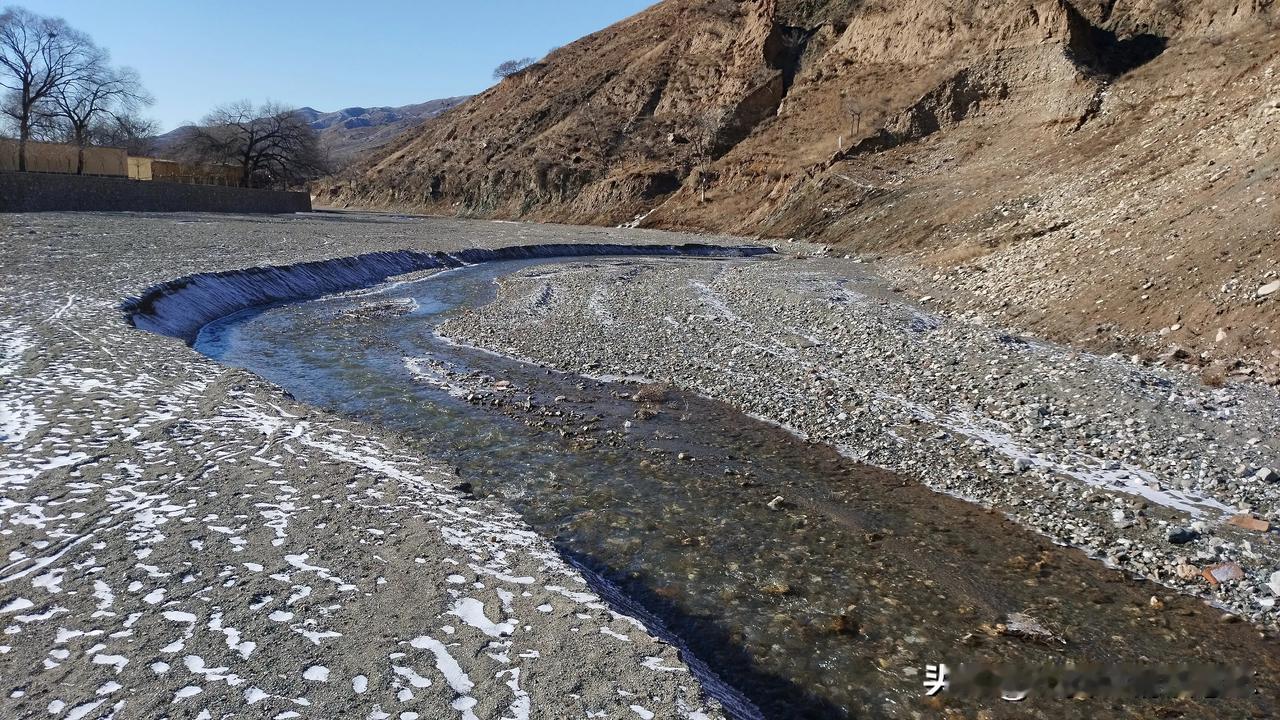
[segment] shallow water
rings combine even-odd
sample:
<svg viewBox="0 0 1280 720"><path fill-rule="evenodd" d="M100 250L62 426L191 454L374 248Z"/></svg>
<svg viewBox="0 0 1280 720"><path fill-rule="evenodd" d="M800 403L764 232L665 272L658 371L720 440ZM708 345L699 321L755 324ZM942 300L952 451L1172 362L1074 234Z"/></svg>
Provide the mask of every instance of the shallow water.
<svg viewBox="0 0 1280 720"><path fill-rule="evenodd" d="M536 260L480 265L320 300L243 312L205 327L195 347L222 362L251 370L303 401L390 427L409 436L425 455L453 465L475 494L500 497L574 560L612 583L680 638L697 656L773 718L903 717L949 707L1001 717L1219 716L1274 711L1277 648L1248 628L1219 622L1218 613L1191 599L1169 597L1166 590L1126 578L989 513L900 477L863 466L714 402L665 388L595 381L452 345L433 333L450 312L493 299L495 277L537 264L547 274L568 270L567 262ZM1245 701L1113 700L1069 701L1035 695L1020 703L923 694L923 667L932 663L1009 663L1026 667L1070 662L1208 664L1248 668L1268 694ZM1040 627L1018 631L1028 617Z"/></svg>

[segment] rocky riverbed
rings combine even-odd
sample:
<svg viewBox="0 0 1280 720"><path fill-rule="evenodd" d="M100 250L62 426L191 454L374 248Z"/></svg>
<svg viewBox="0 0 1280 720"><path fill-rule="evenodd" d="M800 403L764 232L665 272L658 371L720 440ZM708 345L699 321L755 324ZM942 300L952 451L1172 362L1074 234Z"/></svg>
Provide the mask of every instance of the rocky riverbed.
<svg viewBox="0 0 1280 720"><path fill-rule="evenodd" d="M550 273L528 271L502 279L498 302L449 321L441 331L457 340L576 372L668 381L766 418L817 442L831 443L854 458L919 479L935 489L987 505L1060 542L1078 547L1113 566L1211 600L1227 612L1224 621L1243 619L1273 630L1279 618L1280 555L1272 525L1280 520L1280 399L1272 387L1232 382L1209 388L1195 375L1134 364L1128 358L1091 356L1008 332L978 315L946 318L904 298L857 261L833 258L797 243L798 252L785 259L713 267L630 261Z"/></svg>
<svg viewBox="0 0 1280 720"><path fill-rule="evenodd" d="M309 406L252 374L215 364L178 341L128 327L117 304L156 283L194 273L406 249L432 251L558 242L682 244L686 236L641 231L354 215L248 218L190 215L50 214L5 217L0 366L0 547L6 554L0 597L0 715L67 717L223 716L420 718L723 717L676 650L599 596L583 575L504 501L501 481L480 493L408 437ZM905 505L947 508L909 480L986 505L1115 566L1214 601L1217 611L1111 572L1092 577L1077 553L1012 552L1028 544L1010 531L982 551L1011 557L958 579L947 553L964 552L968 540L869 529L859 537L871 559L850 607L833 624L808 627L833 648L848 640L880 663L862 669L903 691L919 688L921 647L971 648L1027 642L1012 658L1073 657L1074 649L1131 641L1125 653L1161 663L1244 662L1270 694L1280 569L1270 524L1277 520L1276 392L1238 382L1205 388L1195 376L1086 355L1009 333L974 315L946 318L905 300L865 266L798 243L779 260L678 263L630 258L529 268L502 281L498 301L450 321L443 332L459 341L587 375L657 379L720 400L896 475L854 470L847 477L876 478L891 507L896 476ZM803 483L729 477L733 497L825 543L828 527L862 527L869 488L851 487L834 503ZM518 391L512 379L455 376L425 359L408 369L484 404ZM823 569L791 553L777 567L778 580L725 599L730 604L759 591L785 600L824 580ZM946 626L969 632L877 637L895 621L929 626L930 593L952 586L965 590L938 600L968 606ZM1008 612L985 623L986 579L1025 582L1036 613ZM552 397L500 411L556 427L567 398ZM627 433L627 424L595 428L593 408L582 408L583 430L563 427L566 443L595 443L592 432ZM664 412L661 387L619 392L643 401L637 413ZM975 529L994 525L955 507L938 512ZM715 455L701 450L669 459L695 468ZM1213 706L1152 705L1208 718ZM919 520L915 532L945 532L949 523ZM874 709L888 717L918 712L897 704ZM1110 622L1088 627L1090 603ZM1073 607L1067 634L1052 621ZM1023 706L1006 704L995 717L1015 716ZM857 621L885 617L868 633Z"/></svg>
<svg viewBox="0 0 1280 720"><path fill-rule="evenodd" d="M1099 703L1060 701L1092 685L1063 677L1065 668L1107 663L1130 667L1216 667L1228 670L1194 699L1174 699L1177 689L1131 700L1124 709L1135 717L1159 717L1175 710L1186 718L1273 711L1280 655L1247 624L1220 622L1221 613L1149 583L1137 582L961 499L930 490L910 477L868 467L717 402L664 383L636 386L547 369L441 339L433 331L442 321L492 300L496 280L528 267L527 277L596 272L619 261L608 257L519 260L408 276L365 290L235 314L201 329L194 347L225 364L250 370L303 401L402 432L420 455L449 462L474 496L498 498L597 579L594 587L681 649L698 679L710 678L704 666L739 693L711 680L708 691L742 709L742 695L770 719L909 718L940 709L988 718L1097 718ZM920 686L927 665L944 660L965 666L1043 668L1059 682L1000 686L1035 696L1026 703L1002 702L995 687L969 697L928 698ZM1234 686L1233 676L1252 688L1245 699L1214 700ZM666 264L721 264L732 260L672 258Z"/></svg>
<svg viewBox="0 0 1280 720"><path fill-rule="evenodd" d="M414 453L394 434L308 407L255 376L207 360L180 341L128 327L117 304L152 284L196 272L325 259L381 250L445 250L545 242L684 243L685 238L662 233L348 215L257 217L83 213L5 216L0 235L0 547L4 555L0 576L0 717L358 717L362 718L721 717L675 650L597 597L579 574L508 508L464 494L451 470Z"/></svg>

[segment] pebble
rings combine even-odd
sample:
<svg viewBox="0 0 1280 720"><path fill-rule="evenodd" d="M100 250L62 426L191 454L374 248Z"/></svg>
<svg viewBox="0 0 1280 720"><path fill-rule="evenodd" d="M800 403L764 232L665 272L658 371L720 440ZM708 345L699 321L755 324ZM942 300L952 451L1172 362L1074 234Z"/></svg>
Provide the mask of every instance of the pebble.
<svg viewBox="0 0 1280 720"><path fill-rule="evenodd" d="M1239 514L1229 518L1228 523L1234 526L1251 531L1264 533L1269 531L1270 524L1267 520L1260 519L1248 514Z"/></svg>
<svg viewBox="0 0 1280 720"><path fill-rule="evenodd" d="M1193 565L1183 563L1177 565L1175 569L1175 573L1178 578L1184 580L1189 580L1201 576L1201 569Z"/></svg>
<svg viewBox="0 0 1280 720"><path fill-rule="evenodd" d="M1211 585L1242 580L1244 576L1242 568L1234 562L1224 562L1205 567L1201 574Z"/></svg>

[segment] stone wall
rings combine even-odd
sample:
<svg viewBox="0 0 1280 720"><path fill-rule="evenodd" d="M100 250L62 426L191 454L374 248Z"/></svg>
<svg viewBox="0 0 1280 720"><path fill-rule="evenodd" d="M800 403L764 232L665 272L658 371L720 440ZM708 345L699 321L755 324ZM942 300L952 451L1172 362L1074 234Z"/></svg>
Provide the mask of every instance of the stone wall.
<svg viewBox="0 0 1280 720"><path fill-rule="evenodd" d="M0 172L0 212L93 211L276 213L307 212L311 210L310 196L304 192L290 192L158 182L141 182L128 179L55 174Z"/></svg>

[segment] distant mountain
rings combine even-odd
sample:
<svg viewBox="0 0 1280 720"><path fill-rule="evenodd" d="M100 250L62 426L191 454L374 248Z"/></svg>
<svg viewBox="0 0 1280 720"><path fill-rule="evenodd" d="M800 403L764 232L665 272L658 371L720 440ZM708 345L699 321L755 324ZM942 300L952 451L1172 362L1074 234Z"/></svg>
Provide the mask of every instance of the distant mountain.
<svg viewBox="0 0 1280 720"><path fill-rule="evenodd" d="M305 106L299 110L319 133L322 147L327 150L335 164L343 167L361 153L382 146L406 130L463 102L468 96L459 96L397 107L351 107L333 112L321 112Z"/></svg>
<svg viewBox="0 0 1280 720"><path fill-rule="evenodd" d="M172 154L175 148L192 135L197 126L192 125L184 125L162 134L158 135L151 139L149 154L154 157L167 158Z"/></svg>
<svg viewBox="0 0 1280 720"><path fill-rule="evenodd" d="M318 132L321 144L337 167L345 166L362 153L382 146L406 130L463 102L468 96L459 96L397 107L351 107L332 112L319 111L307 106L297 110ZM192 126L183 126L155 138L155 154L163 157L193 132Z"/></svg>

